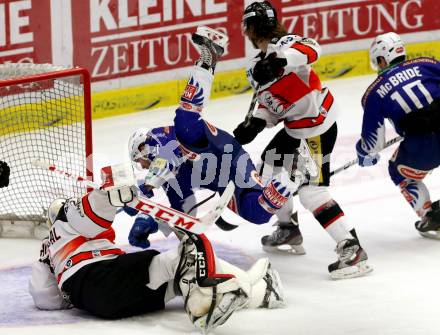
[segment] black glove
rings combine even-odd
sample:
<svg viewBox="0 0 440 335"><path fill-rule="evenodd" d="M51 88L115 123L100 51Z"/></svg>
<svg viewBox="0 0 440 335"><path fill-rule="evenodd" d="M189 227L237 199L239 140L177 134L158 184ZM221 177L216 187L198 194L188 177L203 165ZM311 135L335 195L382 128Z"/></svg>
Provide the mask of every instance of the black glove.
<svg viewBox="0 0 440 335"><path fill-rule="evenodd" d="M251 117L248 122L245 121L239 124L233 132L235 138L240 144L244 145L250 143L266 126L266 121L259 118Z"/></svg>
<svg viewBox="0 0 440 335"><path fill-rule="evenodd" d="M7 163L2 161L0 161L0 188L5 187L9 185L9 181L10 169Z"/></svg>
<svg viewBox="0 0 440 335"><path fill-rule="evenodd" d="M268 57L257 62L252 72L253 79L260 85L264 85L273 80L281 76L284 70L284 68L287 64L287 60L284 58L277 58L276 53L271 53Z"/></svg>
<svg viewBox="0 0 440 335"><path fill-rule="evenodd" d="M411 112L407 114L401 119L399 123L399 127L404 131L405 135L419 135L428 134L434 132L438 132L440 129L440 99L436 99L428 106L424 108Z"/></svg>

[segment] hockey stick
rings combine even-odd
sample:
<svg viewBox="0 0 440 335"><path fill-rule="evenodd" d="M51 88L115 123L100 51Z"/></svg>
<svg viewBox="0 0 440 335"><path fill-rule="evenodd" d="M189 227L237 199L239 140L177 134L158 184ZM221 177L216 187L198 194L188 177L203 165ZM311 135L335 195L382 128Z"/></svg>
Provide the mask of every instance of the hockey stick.
<svg viewBox="0 0 440 335"><path fill-rule="evenodd" d="M155 202L149 199L137 196L129 205L129 206L137 210L141 211L167 223L171 227L178 227L196 234L203 234L220 216L234 194L235 186L233 182L229 182L216 207L200 218L196 218L181 212ZM100 189L100 185L90 181L83 177L74 175L66 171L57 168L55 165L44 162L40 160L36 160L31 164L33 165L64 176L74 180L77 182L96 189Z"/></svg>
<svg viewBox="0 0 440 335"><path fill-rule="evenodd" d="M245 127L249 126L250 120L253 114L258 98L258 91L259 87L257 86L254 91L250 105L247 113L245 117L245 121L244 125Z"/></svg>
<svg viewBox="0 0 440 335"><path fill-rule="evenodd" d="M225 220L220 216L218 220L216 221L216 225L223 230L228 231L236 229L238 226L230 223ZM330 172L330 176L333 176L357 164L358 163L358 159L357 158L353 160L348 162L342 166ZM384 147L383 149L387 148L394 144L404 139L400 136L398 136L386 142ZM298 195L298 191L297 191L292 195L294 196Z"/></svg>
<svg viewBox="0 0 440 335"><path fill-rule="evenodd" d="M230 223L225 220L220 216L215 222L216 225L222 230L226 231L230 231L235 229L239 227L238 226ZM197 208L211 199L218 193L216 191L209 196L203 200L193 206L188 212L189 215L193 210Z"/></svg>
<svg viewBox="0 0 440 335"><path fill-rule="evenodd" d="M37 159L32 162L33 166L48 170L54 173L65 176L66 177L84 185L91 188L98 189L100 188L100 185L91 181L86 178L85 177L72 174L67 171L59 169L54 165L47 162L42 161L42 160Z"/></svg>
<svg viewBox="0 0 440 335"><path fill-rule="evenodd" d="M348 162L342 166L330 172L330 176L333 176L357 164L358 162L358 158ZM382 150L389 147L394 144L403 140L403 137L399 136L396 137L386 142Z"/></svg>

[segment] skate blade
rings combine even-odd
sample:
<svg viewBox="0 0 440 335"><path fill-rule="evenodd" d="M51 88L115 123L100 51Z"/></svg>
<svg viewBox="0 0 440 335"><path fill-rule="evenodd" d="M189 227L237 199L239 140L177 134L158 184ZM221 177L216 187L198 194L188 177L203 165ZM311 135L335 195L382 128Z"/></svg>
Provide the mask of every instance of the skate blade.
<svg viewBox="0 0 440 335"><path fill-rule="evenodd" d="M373 271L373 268L368 265L366 261L362 261L356 264L356 265L336 270L330 273L330 276L332 280L347 279L354 278L364 276Z"/></svg>
<svg viewBox="0 0 440 335"><path fill-rule="evenodd" d="M440 231L429 231L425 232L419 232L421 236L431 239L440 240Z"/></svg>
<svg viewBox="0 0 440 335"><path fill-rule="evenodd" d="M275 246L262 246L263 250L268 253L288 254L295 255L303 255L307 253L302 245L297 245L283 244L285 245Z"/></svg>

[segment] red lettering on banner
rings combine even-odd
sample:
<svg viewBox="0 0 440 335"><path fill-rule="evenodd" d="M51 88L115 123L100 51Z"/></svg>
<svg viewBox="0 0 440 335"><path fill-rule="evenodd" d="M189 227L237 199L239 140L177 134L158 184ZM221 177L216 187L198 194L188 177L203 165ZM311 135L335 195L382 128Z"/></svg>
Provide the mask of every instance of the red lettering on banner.
<svg viewBox="0 0 440 335"><path fill-rule="evenodd" d="M438 10L437 0L401 0L389 1L375 0L350 2L342 3L336 0L305 1L293 0L272 0L277 9L284 25L289 32L317 39L321 44L325 44L373 37L386 32L393 31L400 33L406 33L440 29L440 21L437 16Z"/></svg>
<svg viewBox="0 0 440 335"><path fill-rule="evenodd" d="M0 0L0 63L15 62L19 62L51 63L51 31L50 8L50 0L32 0L6 1Z"/></svg>
<svg viewBox="0 0 440 335"><path fill-rule="evenodd" d="M241 33L240 23L244 4L241 0L236 3L226 0L165 0L159 1L137 0L89 0L87 1L72 1L74 58L73 62L90 70L93 80L97 81L106 79L168 70L192 65L198 57L198 51L191 39L191 35L199 25L206 25L219 30L229 35L230 41L221 60L245 57L244 38ZM89 26L83 23L90 22Z"/></svg>

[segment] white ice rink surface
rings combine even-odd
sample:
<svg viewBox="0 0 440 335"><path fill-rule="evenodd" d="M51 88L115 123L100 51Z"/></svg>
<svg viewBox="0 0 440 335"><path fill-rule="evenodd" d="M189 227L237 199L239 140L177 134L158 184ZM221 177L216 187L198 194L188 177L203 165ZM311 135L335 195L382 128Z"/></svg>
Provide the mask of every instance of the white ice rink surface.
<svg viewBox="0 0 440 335"><path fill-rule="evenodd" d="M207 233L219 255L232 262L247 267L257 258L269 257L273 265L280 273L287 296L288 307L277 310L245 310L238 312L223 326L215 330L215 334L238 334L341 335L440 334L440 241L424 239L414 229L415 215L388 177L387 162L394 149L384 151L379 166L362 169L356 166L334 177L331 192L355 227L374 271L366 277L340 281L329 280L327 266L337 258L334 252L335 243L310 214L297 204L307 255L301 256L264 254L260 245L260 238L274 229L270 224L259 226L240 221L232 214L225 216L241 226L228 234L214 227ZM33 240L0 239L0 334L128 334L196 334L178 299L172 302L167 310L150 315L117 321L102 321L75 310L64 312L42 312L35 309L27 292L27 282L30 271L29 265L38 257L40 242ZM95 172L102 166L126 160L128 134L141 126L161 126L172 122L174 108L162 108L155 110L95 121L93 125ZM327 82L342 109L339 121L339 136L332 161L333 169L355 157L354 145L360 133L362 113L360 103L361 96L374 77L367 76ZM243 118L251 98L250 94L210 101L206 109L205 119L230 132ZM124 214L120 214L115 223L118 244L126 246L131 219ZM255 142L245 147L256 160L260 151L273 135L273 130L261 133ZM435 171L426 179L433 200L440 199L440 182L439 171ZM177 243L168 241L159 233L152 238L152 246L161 250ZM395 135L390 131L388 139Z"/></svg>

